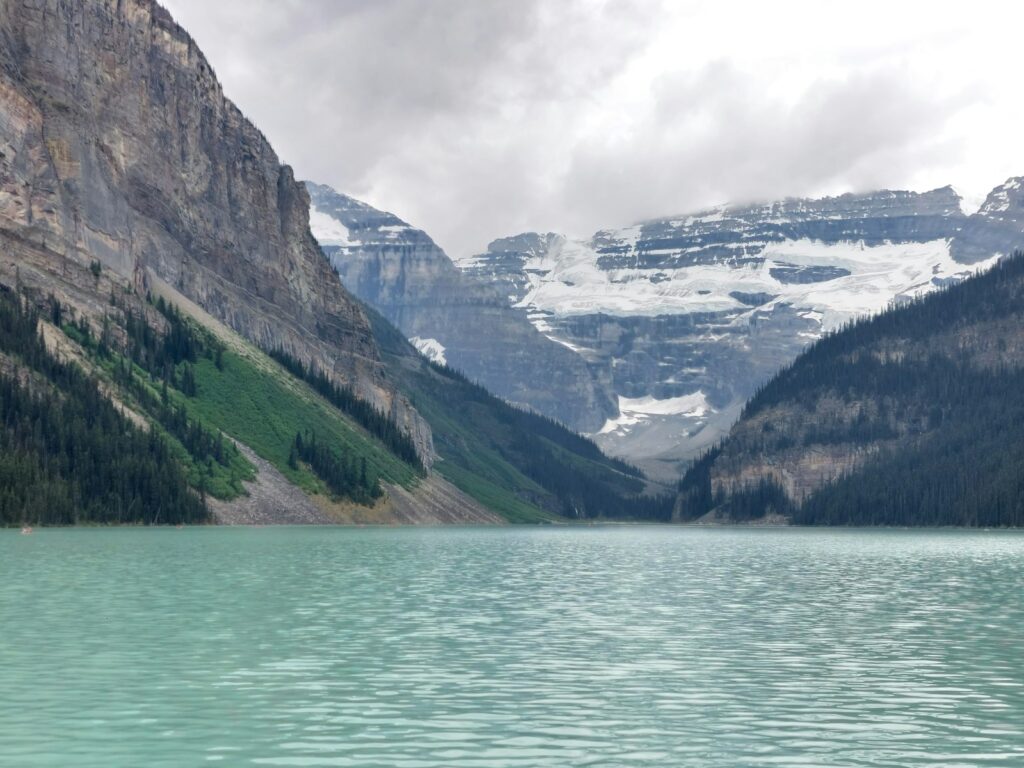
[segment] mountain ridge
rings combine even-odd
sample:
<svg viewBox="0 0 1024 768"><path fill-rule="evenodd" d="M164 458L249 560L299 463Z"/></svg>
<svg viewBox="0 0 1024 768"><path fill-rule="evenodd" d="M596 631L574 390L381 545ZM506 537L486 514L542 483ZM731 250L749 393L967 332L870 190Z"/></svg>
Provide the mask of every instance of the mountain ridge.
<svg viewBox="0 0 1024 768"><path fill-rule="evenodd" d="M429 374L430 392L417 392L404 372L427 375L426 361L409 346L395 353L394 328L346 290L309 230L310 196L255 126L226 98L202 52L159 4L149 0L0 4L0 291L13 308L18 337L0 355L0 366L21 377L40 343L87 375L72 387L93 387L92 397L109 399L154 447L141 479L160 472L175 483L186 512L178 519L194 522L500 522L506 520L560 520L564 511L590 517L609 511L581 478L617 499L639 494L644 484L559 425L516 410L451 374ZM34 461L12 464L15 499L59 453L38 439L23 446ZM475 462L473 451L435 448L431 426L411 401L421 396L447 437L492 452L493 462ZM539 446L562 471L561 476L543 476L522 446ZM20 417L36 407L12 387L9 401ZM24 431L13 422L0 427L0 440L25 442ZM60 521L87 520L96 510L73 504ZM134 510L151 498L143 492L116 501ZM90 432L82 439L90 461L102 455ZM114 522L161 522L161 516L133 514ZM457 394L471 389L476 403L464 414ZM521 332L557 349L523 321ZM71 467L68 487L89 482ZM439 459L454 480L431 468ZM32 512L31 522L52 522Z"/></svg>
<svg viewBox="0 0 1024 768"><path fill-rule="evenodd" d="M209 64L190 37L158 2L131 0L113 5L95 3L69 4L48 0L35 6L7 4L0 10L3 35L1 85L8 121L0 167L4 193L0 198L0 230L9 251L18 258L0 263L0 277L28 287L44 284L77 309L98 319L101 309L87 275L93 260L105 271L98 282L118 283L145 295L150 271L247 338L264 347L287 347L306 360L319 359L334 377L355 387L361 395L395 416L429 455L429 429L386 382L367 322L358 304L335 282L308 230L308 197L264 137L225 96Z"/></svg>
<svg viewBox="0 0 1024 768"><path fill-rule="evenodd" d="M514 305L527 311L538 330L576 349L613 384L621 414L593 435L605 450L637 463L666 481L727 430L747 398L780 367L794 358L806 344L845 322L966 277L1024 242L1024 218L1019 213L1015 176L992 192L990 202L970 217L963 212L959 195L949 186L921 193L889 190L816 199L794 198L766 203L715 207L691 214L653 219L617 230L600 230L588 240L573 240L554 233L525 233L493 241L486 252L457 262L464 271L499 287ZM1009 202L1000 222L991 219L1001 188ZM704 399L700 407L690 407L694 398Z"/></svg>

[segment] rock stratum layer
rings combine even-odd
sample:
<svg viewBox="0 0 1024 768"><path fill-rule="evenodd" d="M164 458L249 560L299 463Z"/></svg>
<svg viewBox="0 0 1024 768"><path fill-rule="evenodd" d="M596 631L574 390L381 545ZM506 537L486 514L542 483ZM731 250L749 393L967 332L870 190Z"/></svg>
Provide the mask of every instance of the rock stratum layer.
<svg viewBox="0 0 1024 768"><path fill-rule="evenodd" d="M387 381L365 314L336 278L308 230L308 196L256 127L225 97L211 67L192 40L159 4L148 0L5 0L0 6L0 281L54 293L91 318L101 315L109 291L130 287L145 296L151 275L161 279L233 329L265 349L283 348L304 361L314 360L332 376L395 417L427 457L431 454L429 427Z"/></svg>

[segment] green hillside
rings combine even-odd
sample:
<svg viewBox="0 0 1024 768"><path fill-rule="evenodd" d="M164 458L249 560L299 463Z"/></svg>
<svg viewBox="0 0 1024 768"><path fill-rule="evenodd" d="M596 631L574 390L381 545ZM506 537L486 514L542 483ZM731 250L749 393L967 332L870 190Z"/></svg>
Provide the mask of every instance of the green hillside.
<svg viewBox="0 0 1024 768"><path fill-rule="evenodd" d="M68 491L69 503L51 505L63 511L49 516L15 510L40 479L9 482L4 523L35 522L194 522L207 519L204 497L231 500L245 493L244 483L255 478L255 470L235 440L275 466L288 480L309 493L371 506L383 495L382 482L414 488L425 472L412 444L389 419L317 371L279 352L265 353L224 330L205 327L162 297L144 302L130 293L112 297L100 328L52 298L37 299L22 325L45 322L63 332L63 345L78 359L61 369L82 402L104 401L121 422L103 429L136 430L155 446L149 471L166 473L162 482L177 486L153 512L126 512L141 501L110 502L110 513ZM645 481L637 469L603 455L590 441L541 416L512 407L452 370L427 363L388 322L371 312L389 373L431 425L439 458L433 470L478 501L513 522L569 520L666 520L673 500L644 496ZM5 392L7 408L35 413L11 381ZM82 482L77 466L67 465L62 483ZM27 472L20 456L8 468L9 476ZM8 295L8 315L17 319L21 303ZM32 461L44 468L52 465L41 453ZM22 348L34 343L22 331ZM16 357L21 346L4 351Z"/></svg>
<svg viewBox="0 0 1024 768"><path fill-rule="evenodd" d="M348 415L257 348L233 337L230 346L159 297L152 305L167 325L163 333L155 332L149 322L126 311L124 324L128 337L128 348L119 353L97 343L86 344L96 362L112 373L112 379L131 395L133 403L159 423L167 421L160 416L164 407L181 412L196 428L225 434L252 449L305 491L369 504L380 495L379 481L409 486L416 482L419 465L414 456L402 459ZM304 440L308 444L315 442L337 471L325 472L323 463L300 460L296 445ZM247 478L239 473L216 485L219 498L231 498L243 491L238 480ZM335 481L339 469L351 482L341 485ZM218 463L206 461L204 465L216 471ZM132 376L123 375L131 361ZM192 455L193 461L203 461L205 457Z"/></svg>

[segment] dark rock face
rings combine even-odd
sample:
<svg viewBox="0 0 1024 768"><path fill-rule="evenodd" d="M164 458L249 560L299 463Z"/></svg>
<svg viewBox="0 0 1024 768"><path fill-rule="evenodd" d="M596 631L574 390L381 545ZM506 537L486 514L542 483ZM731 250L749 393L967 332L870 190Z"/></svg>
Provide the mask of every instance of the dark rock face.
<svg viewBox="0 0 1024 768"><path fill-rule="evenodd" d="M524 310L511 308L504 285L487 283L461 272L425 232L411 227L390 213L382 212L322 185L307 183L313 206L313 229L346 287L377 310L423 347L504 399L528 407L582 431L595 431L618 410L607 386L591 372L585 360L570 349L545 337L530 323Z"/></svg>
<svg viewBox="0 0 1024 768"><path fill-rule="evenodd" d="M529 286L529 280L525 265L528 260L539 257L548 252L552 243L559 235L552 233L543 234L535 233L525 233L495 240L489 244L487 253L467 263L459 265L465 273L480 278L482 282L496 286L502 294L507 297L509 304L517 304L525 295Z"/></svg>
<svg viewBox="0 0 1024 768"><path fill-rule="evenodd" d="M769 275L784 284L802 284L828 281L851 275L849 270L840 267L824 266L801 267L796 265L784 264L769 269Z"/></svg>
<svg viewBox="0 0 1024 768"><path fill-rule="evenodd" d="M0 234L5 250L0 277L72 295L82 310L100 312L104 300L82 278L83 268L95 259L109 278L144 295L152 280L163 281L262 348L285 348L304 360L317 359L332 375L395 416L428 449L429 428L386 381L366 317L357 302L343 289L308 230L308 196L260 133L224 95L212 69L189 36L153 0L14 0L0 4Z"/></svg>

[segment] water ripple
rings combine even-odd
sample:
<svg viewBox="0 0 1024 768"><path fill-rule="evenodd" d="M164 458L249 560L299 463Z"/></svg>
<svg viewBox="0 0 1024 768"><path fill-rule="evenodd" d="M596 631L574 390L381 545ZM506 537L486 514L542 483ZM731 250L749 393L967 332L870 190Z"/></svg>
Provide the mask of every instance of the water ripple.
<svg viewBox="0 0 1024 768"><path fill-rule="evenodd" d="M1024 535L1007 532L740 530L650 528L490 529L287 529L45 530L28 537L0 531L0 764L21 766L166 766L199 765L462 767L569 766L1024 766Z"/></svg>

